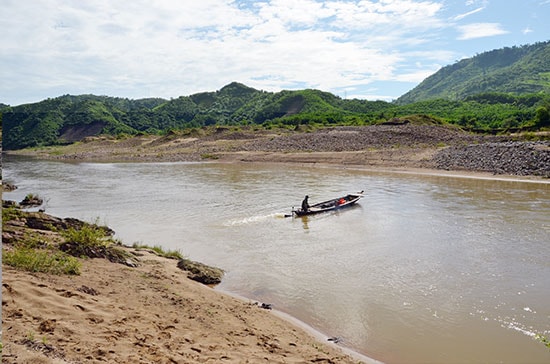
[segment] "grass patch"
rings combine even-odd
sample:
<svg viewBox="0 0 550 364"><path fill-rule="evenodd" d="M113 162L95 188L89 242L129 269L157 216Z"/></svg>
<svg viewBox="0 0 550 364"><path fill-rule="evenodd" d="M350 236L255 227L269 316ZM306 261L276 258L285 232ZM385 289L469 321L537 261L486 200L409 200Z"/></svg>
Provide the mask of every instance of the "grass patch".
<svg viewBox="0 0 550 364"><path fill-rule="evenodd" d="M14 206L11 206L6 208L2 208L2 222L5 223L12 220L16 220L23 215L23 214L20 209Z"/></svg>
<svg viewBox="0 0 550 364"><path fill-rule="evenodd" d="M53 149L47 153L51 156L60 156L64 154L64 151L58 148L54 149Z"/></svg>
<svg viewBox="0 0 550 364"><path fill-rule="evenodd" d="M25 231L22 239L16 242L16 248L39 249L47 249L50 245L46 239L38 233L30 231Z"/></svg>
<svg viewBox="0 0 550 364"><path fill-rule="evenodd" d="M184 258L182 254L179 250L165 250L159 245L151 246L144 244L135 243L131 246L136 249L145 249L152 250L156 255L171 259L182 259Z"/></svg>
<svg viewBox="0 0 550 364"><path fill-rule="evenodd" d="M41 272L62 275L60 274L76 275L80 275L81 264L79 260L64 253L47 250L30 248L18 246L11 250L3 250L2 255L3 263L18 269L34 272Z"/></svg>
<svg viewBox="0 0 550 364"><path fill-rule="evenodd" d="M202 154L201 153L201 158L204 159L216 160L219 159L219 156L214 154L206 153Z"/></svg>

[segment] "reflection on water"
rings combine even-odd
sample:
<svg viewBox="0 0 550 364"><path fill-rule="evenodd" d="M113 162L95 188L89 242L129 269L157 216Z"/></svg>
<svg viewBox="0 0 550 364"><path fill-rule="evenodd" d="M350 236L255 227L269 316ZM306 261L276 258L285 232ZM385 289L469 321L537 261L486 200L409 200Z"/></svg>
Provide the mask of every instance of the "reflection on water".
<svg viewBox="0 0 550 364"><path fill-rule="evenodd" d="M57 216L106 221L125 243L142 242L180 250L191 258L223 268L228 273L219 288L259 301L273 303L276 308L291 314L328 335L342 337L346 345L382 361L395 362L504 362L550 363L550 352L533 338L536 333L550 335L550 243L550 184L437 177L332 169L277 166L172 163L158 164L75 164L22 160L6 157L4 163L4 179L19 185L19 190L5 194L5 198L20 200L28 193L37 193L46 199L47 212ZM353 208L302 218L285 217L308 193L311 204L357 190L365 190L366 196Z"/></svg>

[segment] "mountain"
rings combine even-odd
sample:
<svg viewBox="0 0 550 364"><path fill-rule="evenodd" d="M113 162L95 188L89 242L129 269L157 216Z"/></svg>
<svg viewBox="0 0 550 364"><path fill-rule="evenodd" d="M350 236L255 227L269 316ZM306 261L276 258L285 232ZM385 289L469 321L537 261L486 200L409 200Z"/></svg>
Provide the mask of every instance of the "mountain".
<svg viewBox="0 0 550 364"><path fill-rule="evenodd" d="M0 118L3 130L2 146L6 150L77 142L86 137L102 134L116 135L157 134L178 130L216 125L239 125L258 124L267 128L276 127L295 128L303 124L320 125L364 125L415 114L423 115L473 130L498 131L508 129L537 128L550 126L550 42L520 47L506 48L485 53L443 68L394 102L343 99L330 93L313 89L273 92L260 91L235 81L216 91L198 93L169 100L154 98L134 100L104 96L86 95L66 95L36 103L14 106L0 105Z"/></svg>
<svg viewBox="0 0 550 364"><path fill-rule="evenodd" d="M517 47L508 47L483 53L470 58L461 60L452 65L446 66L427 78L417 86L397 99L395 103L401 105L427 100L441 98L452 100L462 100L475 94L492 92L507 93L518 95L529 93L550 93L550 41Z"/></svg>

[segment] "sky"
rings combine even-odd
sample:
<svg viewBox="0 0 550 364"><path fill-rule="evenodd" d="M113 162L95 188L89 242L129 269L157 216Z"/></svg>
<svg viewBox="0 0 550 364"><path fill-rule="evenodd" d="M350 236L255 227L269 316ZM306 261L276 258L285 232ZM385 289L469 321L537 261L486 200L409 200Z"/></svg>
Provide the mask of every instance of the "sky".
<svg viewBox="0 0 550 364"><path fill-rule="evenodd" d="M335 0L327 1L305 0L130 0L0 0L0 102L14 106L64 95L93 94L137 99L151 97L170 99L207 91L215 91L234 81L269 92L311 88L330 92L343 98L391 101L404 94L442 67L493 49L531 44L550 40L550 0Z"/></svg>

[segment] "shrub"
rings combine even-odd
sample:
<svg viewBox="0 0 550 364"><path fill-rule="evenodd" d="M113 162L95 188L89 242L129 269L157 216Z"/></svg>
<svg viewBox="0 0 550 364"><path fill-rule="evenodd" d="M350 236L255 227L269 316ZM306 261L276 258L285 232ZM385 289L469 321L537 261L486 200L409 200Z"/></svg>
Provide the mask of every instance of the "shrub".
<svg viewBox="0 0 550 364"><path fill-rule="evenodd" d="M96 225L85 224L78 229L72 227L59 231L60 233L65 239L68 242L74 243L86 246L98 247L102 246L105 247L112 244L114 242L111 238L106 232L105 230Z"/></svg>
<svg viewBox="0 0 550 364"><path fill-rule="evenodd" d="M535 120L537 126L541 127L550 125L550 111L545 107L542 106L536 109Z"/></svg>
<svg viewBox="0 0 550 364"><path fill-rule="evenodd" d="M25 196L25 197L20 203L20 205L25 206L38 206L42 205L43 201L43 199L37 195L30 193Z"/></svg>
<svg viewBox="0 0 550 364"><path fill-rule="evenodd" d="M121 248L120 243L113 239L108 229L94 224L85 224L77 228L70 227L65 230L58 231L66 241L59 245L59 249L65 253L75 257L100 258L105 258L112 262L123 264L130 266L136 266L134 259L128 252Z"/></svg>

